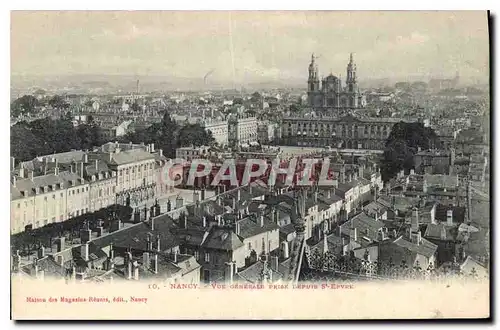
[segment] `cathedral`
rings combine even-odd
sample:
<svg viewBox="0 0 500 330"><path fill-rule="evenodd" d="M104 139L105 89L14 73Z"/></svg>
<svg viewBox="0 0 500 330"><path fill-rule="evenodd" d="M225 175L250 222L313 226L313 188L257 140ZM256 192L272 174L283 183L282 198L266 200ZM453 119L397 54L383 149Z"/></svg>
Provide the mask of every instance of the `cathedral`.
<svg viewBox="0 0 500 330"><path fill-rule="evenodd" d="M309 106L316 109L343 109L348 110L366 107L366 98L359 90L357 83L356 70L356 65L354 64L352 52L347 67L347 76L345 86L342 85L341 79L331 74L320 81L318 73L318 68L313 53L309 67L308 89L307 96Z"/></svg>

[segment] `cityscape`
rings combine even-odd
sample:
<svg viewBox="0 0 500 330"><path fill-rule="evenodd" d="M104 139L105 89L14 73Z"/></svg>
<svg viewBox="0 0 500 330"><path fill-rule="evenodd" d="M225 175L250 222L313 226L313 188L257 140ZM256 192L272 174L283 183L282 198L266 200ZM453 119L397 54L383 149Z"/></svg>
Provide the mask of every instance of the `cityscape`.
<svg viewBox="0 0 500 330"><path fill-rule="evenodd" d="M349 21L329 26L330 13L284 14L265 12L266 19L240 12L204 13L199 12L125 13L87 12L88 23L77 13L12 12L12 75L10 117L10 222L12 275L40 281L57 280L67 283L110 283L147 280L167 285L204 287L216 284L244 288L284 286L292 289L323 284L348 286L361 281L435 280L456 277L469 281L490 281L490 102L487 12L428 13L436 22L418 31L411 13L406 13L409 23L392 44L380 37L382 46L361 46L365 39L340 39L339 47L324 44L329 37L349 32ZM447 41L432 57L422 55L425 50L439 48L440 21L451 26ZM58 37L49 37L48 20L59 20L69 30ZM42 58L28 51L25 44L32 29L39 29L40 40L31 46ZM468 35L470 44L459 42L462 30L476 26ZM286 43L273 33L289 29ZM316 37L309 36L300 24L319 32ZM374 21L395 19L397 15L387 13ZM117 46L123 58L105 53ZM193 42L188 48L178 42L182 36ZM105 15L113 16L113 25L101 22ZM195 21L182 29L175 26L178 22ZM454 55L474 44L475 52L464 50L460 58ZM152 65L165 65L165 69L147 67L150 56ZM362 13L353 15L352 20L364 20ZM117 41L106 48L105 38ZM389 53L373 54L386 46Z"/></svg>

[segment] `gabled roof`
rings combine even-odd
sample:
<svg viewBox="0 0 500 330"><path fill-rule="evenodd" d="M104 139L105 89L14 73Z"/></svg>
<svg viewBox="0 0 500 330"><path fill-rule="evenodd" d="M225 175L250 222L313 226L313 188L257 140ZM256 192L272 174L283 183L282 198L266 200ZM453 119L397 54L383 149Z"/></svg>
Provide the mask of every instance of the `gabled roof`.
<svg viewBox="0 0 500 330"><path fill-rule="evenodd" d="M243 246L244 245L242 241L231 229L227 228L213 227L202 245L205 248L221 250L229 251L233 251Z"/></svg>

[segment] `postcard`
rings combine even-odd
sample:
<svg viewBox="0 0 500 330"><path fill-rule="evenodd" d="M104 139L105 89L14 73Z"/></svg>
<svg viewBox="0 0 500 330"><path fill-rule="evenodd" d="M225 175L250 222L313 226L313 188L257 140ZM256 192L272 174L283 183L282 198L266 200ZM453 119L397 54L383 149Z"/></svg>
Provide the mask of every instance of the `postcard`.
<svg viewBox="0 0 500 330"><path fill-rule="evenodd" d="M11 15L10 168L11 317L15 320L327 320L490 319L490 78L489 11L12 11Z"/></svg>

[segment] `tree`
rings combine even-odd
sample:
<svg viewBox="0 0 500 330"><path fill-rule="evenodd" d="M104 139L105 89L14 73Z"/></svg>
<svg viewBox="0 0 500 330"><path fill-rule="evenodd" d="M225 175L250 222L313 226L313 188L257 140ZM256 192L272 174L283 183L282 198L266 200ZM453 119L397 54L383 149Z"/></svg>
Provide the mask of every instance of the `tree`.
<svg viewBox="0 0 500 330"><path fill-rule="evenodd" d="M141 110L141 108L137 102L138 101L134 101L131 106L131 110L135 112L137 112Z"/></svg>
<svg viewBox="0 0 500 330"><path fill-rule="evenodd" d="M54 95L48 102L51 107L58 109L67 109L69 108L69 104L66 102L64 98L58 95Z"/></svg>
<svg viewBox="0 0 500 330"><path fill-rule="evenodd" d="M11 103L11 115L15 117L16 117L22 114L32 113L39 104L38 99L31 95L23 95L23 96L15 100Z"/></svg>
<svg viewBox="0 0 500 330"><path fill-rule="evenodd" d="M215 140L212 135L211 131L206 131L203 127L198 124L189 124L180 128L177 138L177 147L181 147L193 145L195 146L210 145L215 142Z"/></svg>
<svg viewBox="0 0 500 330"><path fill-rule="evenodd" d="M408 123L400 122L394 125L388 138L387 138L382 161L381 162L381 170L382 180L386 182L392 178L402 169L408 171L414 167L413 156L417 153L419 148L426 150L439 144L439 140L436 134L432 128L426 127L421 123Z"/></svg>

